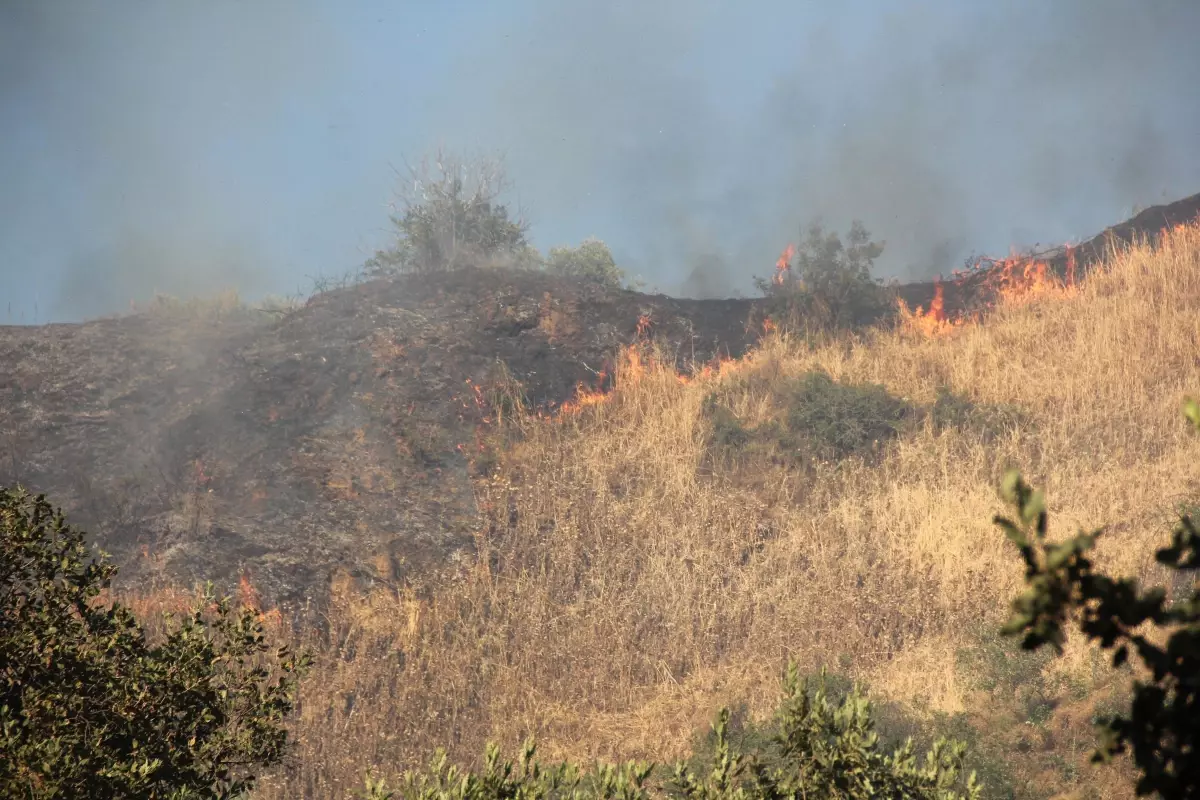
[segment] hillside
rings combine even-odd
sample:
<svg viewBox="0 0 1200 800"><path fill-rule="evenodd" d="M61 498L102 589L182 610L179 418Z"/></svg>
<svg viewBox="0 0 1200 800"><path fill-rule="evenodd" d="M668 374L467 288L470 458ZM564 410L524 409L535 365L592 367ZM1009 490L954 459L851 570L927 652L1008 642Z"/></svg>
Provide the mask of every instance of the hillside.
<svg viewBox="0 0 1200 800"><path fill-rule="evenodd" d="M0 329L0 479L47 492L125 564L125 592L145 610L176 602L175 587L206 577L230 585L242 576L275 601L328 598L321 627L296 628L290 636L318 654L296 719L300 759L261 788L259 797L346 797L368 768L390 773L423 762L439 744L465 762L491 737L510 745L537 733L547 755L672 758L685 753L718 704L732 704L744 725L770 711L786 659L871 683L892 733L949 729L967 738L997 796L1041 797L1067 788L1124 798L1128 781L1088 768L1091 714L1121 698L1101 660L1077 645L1059 662L1021 655L994 635L1006 602L1022 583L1015 554L991 524L1002 466L1016 464L1049 493L1054 531L1111 523L1101 560L1116 571L1162 580L1151 559L1177 509L1200 504L1198 445L1178 422L1178 399L1200 386L1200 231L1200 196L1148 212L1075 249L1078 282L992 298L987 275L941 285L949 309L993 305L987 317L932 327L904 323L813 346L763 330L755 301L689 301L624 292L528 272L473 270L366 283L319 295L280 319L240 307L163 304L145 313L75 325ZM938 285L899 288L911 305L929 306ZM1142 234L1154 242L1113 248Z"/></svg>
<svg viewBox="0 0 1200 800"><path fill-rule="evenodd" d="M180 580L209 579L228 584L245 570L267 595L286 600L320 591L334 567L391 580L467 542L477 516L469 478L476 431L489 412L483 396L518 381L527 402L549 411L573 396L579 383L599 389L606 360L638 335L639 320L676 353L679 368L743 353L753 337L746 332L747 301L689 301L617 291L532 273L472 270L446 275L371 282L319 295L282 319L243 309L164 306L156 311L81 324L0 328L1 484L20 483L53 496L128 568L123 577L134 581L144 551Z"/></svg>
<svg viewBox="0 0 1200 800"><path fill-rule="evenodd" d="M545 757L674 759L686 753L721 704L738 710L739 727L762 721L775 705L780 671L789 660L869 683L890 737L941 731L964 737L992 797L1045 798L1068 790L1095 799L1132 797L1128 771L1090 766L1093 715L1119 706L1129 675L1112 673L1096 651L1075 640L1062 660L1024 653L997 635L1008 601L1022 586L1019 559L991 519L1001 508L995 488L1005 465L1014 464L1048 493L1054 535L1108 525L1098 558L1106 569L1162 583L1152 552L1167 540L1174 513L1200 504L1200 445L1179 418L1180 398L1200 387L1200 226L1191 225L1112 257L1077 286L1009 298L983 321L926 331L901 327L813 347L771 336L743 357L684 381L645 348L629 349L612 393L560 419L515 418L494 471L477 485L481 516L473 558L399 589L359 594L337 585L327 635L301 634L320 655L302 696L299 761L262 790L261 797L346 797L367 770L394 776L444 745L460 763L477 759L487 738L513 748L534 733Z"/></svg>
<svg viewBox="0 0 1200 800"><path fill-rule="evenodd" d="M682 375L717 358L739 357L758 339L762 329L753 300L694 301L611 290L534 273L468 269L450 274L365 283L314 296L303 308L280 319L238 308L165 305L156 311L78 324L0 328L0 443L0 483L20 483L51 495L126 565L125 578L133 582L148 559L180 580L212 579L227 584L246 573L269 596L284 601L321 593L335 567L361 577L397 581L466 545L478 519L471 480L485 468L478 437L500 394L515 390L529 406L550 413L584 387L591 392L611 387L612 357L631 342L652 339L668 351ZM1149 210L1076 248L1081 273L1110 246L1197 216L1199 196ZM991 302L984 271L944 285L947 314ZM910 305L928 307L939 287L926 283L899 287L896 293Z"/></svg>

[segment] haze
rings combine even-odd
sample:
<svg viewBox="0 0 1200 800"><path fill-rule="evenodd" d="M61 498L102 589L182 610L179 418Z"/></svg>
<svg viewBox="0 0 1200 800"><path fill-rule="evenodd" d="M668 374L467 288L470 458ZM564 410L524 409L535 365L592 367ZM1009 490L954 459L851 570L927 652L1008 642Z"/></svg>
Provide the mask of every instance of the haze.
<svg viewBox="0 0 1200 800"><path fill-rule="evenodd" d="M351 271L389 238L387 215L397 167L440 146L466 154L502 152L536 245L543 249L597 235L609 243L621 264L664 292L694 296L745 295L804 224L817 217L842 230L856 217L887 244L880 274L912 279L952 270L971 252L1005 253L1010 246L1081 239L1129 216L1132 209L1200 192L1199 5L1192 0L1016 2L774 2L498 0L493 2L168 2L0 0L0 323L68 321L121 311L157 291L185 296L233 287L249 298L306 289L310 277Z"/></svg>

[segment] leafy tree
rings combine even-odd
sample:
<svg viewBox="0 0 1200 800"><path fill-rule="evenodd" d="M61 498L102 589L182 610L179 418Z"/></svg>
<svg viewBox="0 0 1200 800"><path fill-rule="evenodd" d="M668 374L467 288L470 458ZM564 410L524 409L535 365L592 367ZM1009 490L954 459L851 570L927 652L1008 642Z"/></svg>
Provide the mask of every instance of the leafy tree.
<svg viewBox="0 0 1200 800"><path fill-rule="evenodd" d="M1017 510L1017 520L997 516L995 521L1019 549L1025 563L1027 590L1013 602L1014 614L1003 630L1007 635L1023 635L1022 648L1032 651L1048 644L1061 654L1068 622L1075 618L1082 633L1112 652L1112 667L1119 668L1134 651L1150 674L1150 681L1135 680L1130 713L1113 715L1100 723L1100 743L1092 761L1105 762L1129 749L1141 775L1136 787L1138 795L1157 794L1167 799L1200 798L1200 584L1195 577L1200 567L1200 530L1190 516L1182 515L1170 545L1157 551L1155 560L1184 576L1192 576L1192 597L1171 603L1162 587L1141 592L1134 578L1115 579L1096 571L1088 554L1103 531L1083 532L1058 544L1046 542L1048 519L1043 492L1034 490L1013 470L1003 479L1002 495ZM1196 429L1200 431L1200 402L1188 399L1184 411ZM1165 645L1156 644L1141 631L1147 623L1165 633Z"/></svg>
<svg viewBox="0 0 1200 800"><path fill-rule="evenodd" d="M756 278L757 286L771 302L768 313L790 327L826 330L847 328L876 322L890 310L889 296L879 280L872 278L871 271L875 261L883 252L884 243L873 241L862 223L854 220L844 240L835 232L827 232L820 223L811 223L799 247L782 257L776 273L771 279Z"/></svg>
<svg viewBox="0 0 1200 800"><path fill-rule="evenodd" d="M32 798L229 798L254 786L254 770L280 762L288 743L282 720L291 712L298 675L308 662L281 649L271 658L254 610L234 610L228 598L214 601L210 588L187 617L171 627L159 643L151 643L130 610L118 604L102 604L97 597L117 572L104 555L91 561L83 533L67 524L61 512L23 490L2 489L0 497L0 796Z"/></svg>
<svg viewBox="0 0 1200 800"><path fill-rule="evenodd" d="M510 219L508 207L498 200L508 187L502 163L492 159L480 159L471 164L439 153L432 163L427 158L415 167L409 166L407 178L397 196L397 213L390 217L398 235L392 247L377 252L366 264L367 274L383 275L401 272L435 272L467 266L484 266L497 262L528 260L530 250L526 238L528 226L524 221Z"/></svg>
<svg viewBox="0 0 1200 800"><path fill-rule="evenodd" d="M576 248L559 247L550 249L546 262L546 271L565 276L585 278L611 288L620 288L625 280L625 273L617 266L609 248L604 242L596 238L587 238Z"/></svg>
<svg viewBox="0 0 1200 800"><path fill-rule="evenodd" d="M914 755L911 739L892 753L884 752L874 728L871 704L859 687L855 687L839 702L830 701L824 672L815 683L802 678L794 662L784 678L784 696L777 716L778 732L750 754L739 752L728 738L729 712L722 709L712 727L715 741L707 773L699 774L685 763L678 763L664 780L653 780L655 765L633 762L622 765L600 764L587 771L569 762L546 766L534 761L536 746L527 742L517 763L502 760L497 746L487 746L482 773L465 772L449 765L444 752L437 755L426 773L406 773L398 789L390 791L384 781L368 778L366 796L371 800L502 800L520 797L641 800L670 797L692 800L864 800L883 797L917 800L976 800L982 791L973 774L964 778L962 771L964 745L939 738L921 763Z"/></svg>

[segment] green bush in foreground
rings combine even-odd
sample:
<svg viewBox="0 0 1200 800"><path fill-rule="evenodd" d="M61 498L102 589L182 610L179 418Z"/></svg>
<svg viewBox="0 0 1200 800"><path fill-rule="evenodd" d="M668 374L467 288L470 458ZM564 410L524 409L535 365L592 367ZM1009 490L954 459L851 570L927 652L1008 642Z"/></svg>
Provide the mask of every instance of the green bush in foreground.
<svg viewBox="0 0 1200 800"><path fill-rule="evenodd" d="M270 657L255 612L249 609L234 610L228 598L214 603L210 592L157 643L151 643L127 607L98 603L99 592L108 586L117 569L105 559L90 560L83 533L72 528L41 496L34 498L22 490L1 489L0 502L0 797L32 798L228 798L253 786L255 770L280 762L288 743L283 721L291 710L298 673L307 663L281 650Z"/></svg>
<svg viewBox="0 0 1200 800"><path fill-rule="evenodd" d="M1101 529L1055 544L1046 542L1047 514L1043 492L1031 489L1014 470L1005 477L1001 492L1018 513L1016 521L997 516L995 521L1018 547L1026 566L1027 590L1013 602L1014 615L1002 631L1009 635L1023 634L1022 648L1032 651L1048 644L1061 654L1068 619L1077 618L1080 632L1112 652L1112 666L1121 667L1134 650L1150 674L1149 682L1134 681L1130 713L1114 715L1100 723L1100 743L1092 761L1101 763L1129 750L1141 775L1136 788L1138 795L1156 794L1168 799L1200 798L1200 583L1194 579L1191 597L1171 603L1164 588L1141 591L1133 578L1114 579L1095 571L1087 554L1102 533ZM1156 551L1156 561L1185 575L1200 571L1200 532L1195 521L1184 515L1175 531L1171 545ZM1155 644L1141 632L1148 623L1168 634L1165 646ZM1200 403L1190 399L1185 403L1185 414L1200 432Z"/></svg>
<svg viewBox="0 0 1200 800"><path fill-rule="evenodd" d="M586 770L569 762L543 766L535 760L536 746L527 742L516 762L502 759L499 748L489 744L481 773L467 772L450 765L444 753L438 753L427 772L405 774L395 790L382 781L368 778L365 795L368 800L498 800L523 797L544 798L647 800L670 797L692 800L782 800L786 798L861 800L884 797L918 800L976 799L983 795L973 773L964 778L962 767L965 746L939 737L922 761L915 756L911 740L892 752L884 751L875 728L871 704L860 688L855 687L838 703L830 699L824 672L816 681L803 680L793 662L783 680L784 696L777 714L778 732L749 753L740 752L728 739L729 712L722 709L714 723L712 755L706 773L680 762L666 775L657 775L654 765L644 763L600 764Z"/></svg>

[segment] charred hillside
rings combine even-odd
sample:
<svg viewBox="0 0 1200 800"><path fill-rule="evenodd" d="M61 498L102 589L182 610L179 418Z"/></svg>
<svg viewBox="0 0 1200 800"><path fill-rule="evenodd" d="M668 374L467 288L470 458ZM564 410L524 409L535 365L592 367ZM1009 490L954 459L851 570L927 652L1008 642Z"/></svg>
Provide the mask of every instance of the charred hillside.
<svg viewBox="0 0 1200 800"><path fill-rule="evenodd" d="M320 585L333 567L393 579L455 550L469 539L475 515L470 479L475 433L491 412L485 394L518 384L528 406L549 411L572 396L579 383L595 386L608 358L649 324L656 339L676 354L678 368L743 353L754 338L746 332L749 301L689 301L602 288L590 283L519 271L463 270L452 273L369 282L316 296L304 307L279 320L243 313L186 320L147 314L68 325L0 328L1 484L17 483L50 495L124 564L126 580L148 566L147 553L173 577L230 582L245 570L270 596L295 598Z"/></svg>
<svg viewBox="0 0 1200 800"><path fill-rule="evenodd" d="M296 599L319 590L336 567L363 577L396 580L443 560L469 542L477 516L471 480L486 468L478 437L500 407L496 398L520 394L526 407L551 412L582 385L602 388L608 360L625 345L650 335L686 370L719 357L738 357L754 344L761 329L753 300L696 301L641 294L531 271L465 269L367 282L314 296L305 306L279 319L253 311L201 315L141 314L77 324L0 328L0 481L47 493L117 557L127 581L154 567L179 580L211 579L227 585L246 572L269 597ZM1197 217L1200 196L1150 209L1075 248L1076 267L1085 270L1111 246ZM985 303L985 271L945 285L946 310L952 313ZM928 305L936 291L933 282L897 287L909 306ZM1061 273L1067 262L1060 252L1050 264Z"/></svg>

